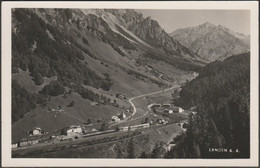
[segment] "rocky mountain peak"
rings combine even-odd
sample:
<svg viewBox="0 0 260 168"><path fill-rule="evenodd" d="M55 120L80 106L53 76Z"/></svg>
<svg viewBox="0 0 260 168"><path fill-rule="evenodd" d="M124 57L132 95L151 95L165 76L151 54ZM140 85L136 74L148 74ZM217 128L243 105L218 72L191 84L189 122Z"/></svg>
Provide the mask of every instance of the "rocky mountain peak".
<svg viewBox="0 0 260 168"><path fill-rule="evenodd" d="M194 57L193 53L186 48L182 46L179 42L175 40L166 33L156 20L154 20L149 16L145 18L143 16L141 13L139 13L132 9L122 9L124 10L116 9L105 9L104 11L109 13L113 15L116 19L118 23L126 29L130 31L142 40L151 46L161 50L163 52L171 53L171 55L175 55L182 56L184 55L190 57Z"/></svg>
<svg viewBox="0 0 260 168"><path fill-rule="evenodd" d="M198 26L202 27L209 28L215 27L215 25L209 22L205 22L205 23Z"/></svg>
<svg viewBox="0 0 260 168"><path fill-rule="evenodd" d="M171 37L177 40L183 45L192 50L196 53L203 58L208 60L213 61L217 59L222 59L234 55L245 52L249 50L249 37L244 35L240 33L237 33L222 25L216 25L206 22L206 23L193 27L186 28L177 30L170 33Z"/></svg>

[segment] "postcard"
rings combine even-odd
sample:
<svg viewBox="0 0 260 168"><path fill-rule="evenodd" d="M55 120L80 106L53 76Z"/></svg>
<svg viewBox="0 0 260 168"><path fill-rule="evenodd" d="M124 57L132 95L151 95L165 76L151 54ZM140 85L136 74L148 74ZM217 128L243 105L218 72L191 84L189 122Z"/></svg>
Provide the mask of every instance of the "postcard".
<svg viewBox="0 0 260 168"><path fill-rule="evenodd" d="M258 166L258 101L258 58L258 2L235 1L223 2L210 1L204 2L187 1L169 2L126 1L122 2L68 2L2 2L2 122L2 164L9 167L56 166L106 166L110 167L133 166Z"/></svg>

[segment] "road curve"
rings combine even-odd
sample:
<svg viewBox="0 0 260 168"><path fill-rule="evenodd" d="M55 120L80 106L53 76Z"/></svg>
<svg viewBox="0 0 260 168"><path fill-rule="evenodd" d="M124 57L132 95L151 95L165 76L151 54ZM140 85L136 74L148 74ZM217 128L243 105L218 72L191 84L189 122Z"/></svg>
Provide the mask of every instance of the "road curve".
<svg viewBox="0 0 260 168"><path fill-rule="evenodd" d="M131 105L133 108L133 113L129 116L123 120L120 121L116 123L110 125L110 126L114 126L122 123L128 122L128 119L134 116L135 115L137 110L136 111L136 107L132 101L138 98L144 97L152 95L161 93L169 91L179 87L178 84L177 86L173 86L170 88L163 90L158 91L145 94L144 94L137 96L133 97L128 100ZM141 118L148 114L148 110L145 114L135 119L132 119L131 121Z"/></svg>
<svg viewBox="0 0 260 168"><path fill-rule="evenodd" d="M154 92L150 93L137 96L133 97L128 100L129 102L133 108L133 113L128 117L130 117L134 116L136 112L136 108L133 102L132 102L134 99L143 97L152 95L161 93L166 92L173 89L177 88L177 86L174 87L173 85L172 87L167 89Z"/></svg>

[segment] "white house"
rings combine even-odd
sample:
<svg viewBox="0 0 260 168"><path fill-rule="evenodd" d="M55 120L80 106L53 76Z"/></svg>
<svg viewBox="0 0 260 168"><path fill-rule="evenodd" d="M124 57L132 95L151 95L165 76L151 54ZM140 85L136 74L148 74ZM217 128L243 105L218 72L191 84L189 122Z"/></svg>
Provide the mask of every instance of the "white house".
<svg viewBox="0 0 260 168"><path fill-rule="evenodd" d="M78 125L72 125L69 127L65 127L67 128L62 129L62 134L69 136L72 136L77 134L81 134L82 132L82 128Z"/></svg>
<svg viewBox="0 0 260 168"><path fill-rule="evenodd" d="M16 144L15 142L13 145L12 143L12 148L17 148L18 146L17 142Z"/></svg>
<svg viewBox="0 0 260 168"><path fill-rule="evenodd" d="M32 145L40 143L39 142L39 140L31 140L27 142L29 143L28 144Z"/></svg>
<svg viewBox="0 0 260 168"><path fill-rule="evenodd" d="M18 146L23 147L23 146L27 146L28 145L28 141L27 138L22 138L18 144Z"/></svg>
<svg viewBox="0 0 260 168"><path fill-rule="evenodd" d="M96 102L92 102L90 103L93 107L93 105L98 105L98 103Z"/></svg>
<svg viewBox="0 0 260 168"><path fill-rule="evenodd" d="M169 151L177 144L167 144L169 145L165 145L164 148L167 150L165 151Z"/></svg>
<svg viewBox="0 0 260 168"><path fill-rule="evenodd" d="M29 131L29 135L41 135L41 128L37 127L36 126L33 130Z"/></svg>
<svg viewBox="0 0 260 168"><path fill-rule="evenodd" d="M129 127L127 126L123 127L119 127L119 131L128 131L129 129Z"/></svg>
<svg viewBox="0 0 260 168"><path fill-rule="evenodd" d="M180 107L174 107L172 108L173 112L176 112L181 113L185 111Z"/></svg>
<svg viewBox="0 0 260 168"><path fill-rule="evenodd" d="M196 115L198 113L193 111L192 110L192 114Z"/></svg>
<svg viewBox="0 0 260 168"><path fill-rule="evenodd" d="M126 118L126 116L123 111L118 117L119 118L122 120Z"/></svg>
<svg viewBox="0 0 260 168"><path fill-rule="evenodd" d="M184 108L183 110L180 106L179 109L179 113L180 113L184 112Z"/></svg>
<svg viewBox="0 0 260 168"><path fill-rule="evenodd" d="M91 131L94 132L99 131L95 128L92 128Z"/></svg>
<svg viewBox="0 0 260 168"><path fill-rule="evenodd" d="M113 116L111 117L112 121L113 121L117 122L121 120L117 117L119 116Z"/></svg>

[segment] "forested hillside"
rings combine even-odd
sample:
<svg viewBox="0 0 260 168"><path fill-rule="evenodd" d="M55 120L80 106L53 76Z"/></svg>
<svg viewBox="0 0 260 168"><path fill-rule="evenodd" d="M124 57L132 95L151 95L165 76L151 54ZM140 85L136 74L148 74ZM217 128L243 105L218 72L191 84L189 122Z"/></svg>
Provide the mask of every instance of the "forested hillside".
<svg viewBox="0 0 260 168"><path fill-rule="evenodd" d="M103 86L103 83L107 83L106 80L101 78L94 72L89 69L86 64L83 63L84 58L82 52L77 49L75 45L67 43L67 40L70 39L69 41L73 41L71 38L54 28L50 25L43 22L37 15L26 9L22 10L20 9L13 12L14 22L18 23L15 30L12 35L12 48L13 54L12 63L13 71L16 71L18 67L24 70L24 71L29 70L30 71L30 75L34 77L35 83L39 85L43 83L42 77L47 76L45 77L57 76L58 80L62 81L63 85L67 86L71 86L71 84L80 84L83 82L88 85L98 88ZM23 26L18 26L21 24ZM52 38L48 37L51 36Z"/></svg>
<svg viewBox="0 0 260 168"><path fill-rule="evenodd" d="M197 115L190 116L188 129L185 136L184 134L180 139L182 139L177 143L177 147L169 152L166 157L175 157L180 158L185 157L194 158L201 157L205 158L230 157L237 157L248 158L250 154L249 147L250 149L249 142L250 131L249 127L250 123L249 116L250 118L250 53L246 53L230 57L223 61L217 61L205 66L198 77L185 85L180 93L180 98L176 103L187 109L196 106ZM221 148L234 150L238 149L239 153L233 152L209 152L209 148Z"/></svg>
<svg viewBox="0 0 260 168"><path fill-rule="evenodd" d="M83 53L75 46L77 45L73 38L54 27L46 23L34 13L27 9L20 9L18 10L13 10L12 14L13 19L12 46L12 73L16 73L21 69L24 71L29 71L32 78L36 85L40 85L44 82L43 77L48 77L57 76L58 81L52 82L44 87L42 91L33 95L31 95L28 91L13 80L12 89L12 122L16 121L37 104L41 104L46 101L48 96L56 96L65 93L64 85L81 94L83 98L98 101L101 97L86 88L82 88L82 84L88 85L97 88L101 88L104 90L109 90L112 84L112 82L108 75L104 75L104 77L98 76L95 72L88 68L87 63L85 63ZM69 10L59 10L59 12L63 12L64 20L69 20L70 14ZM84 52L91 56L91 52L85 51Z"/></svg>

